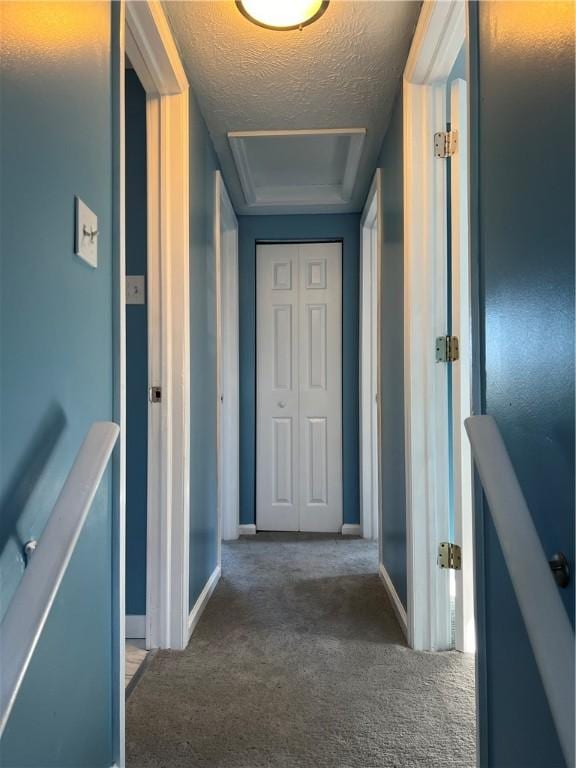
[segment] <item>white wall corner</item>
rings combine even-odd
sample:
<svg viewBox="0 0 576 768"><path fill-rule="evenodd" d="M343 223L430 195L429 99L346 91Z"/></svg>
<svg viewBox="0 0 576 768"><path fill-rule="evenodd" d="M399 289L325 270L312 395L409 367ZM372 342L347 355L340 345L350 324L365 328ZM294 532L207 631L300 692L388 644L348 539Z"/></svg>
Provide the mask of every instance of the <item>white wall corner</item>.
<svg viewBox="0 0 576 768"><path fill-rule="evenodd" d="M355 536L362 537L362 526L359 524L343 524L341 530L341 536Z"/></svg>
<svg viewBox="0 0 576 768"><path fill-rule="evenodd" d="M379 574L388 595L391 601L393 609L405 637L408 641L408 626L407 613L401 601L390 577L383 563L380 563L379 568Z"/></svg>

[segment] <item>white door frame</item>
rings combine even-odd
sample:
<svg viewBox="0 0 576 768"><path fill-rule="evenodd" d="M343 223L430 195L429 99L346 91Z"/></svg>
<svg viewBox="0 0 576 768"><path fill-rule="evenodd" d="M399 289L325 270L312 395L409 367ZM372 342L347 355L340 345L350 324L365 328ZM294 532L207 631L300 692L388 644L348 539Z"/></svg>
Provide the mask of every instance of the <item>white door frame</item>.
<svg viewBox="0 0 576 768"><path fill-rule="evenodd" d="M221 567L221 540L233 540L239 537L239 331L238 252L238 222L220 171L215 171L214 230L216 288L217 306L217 393L218 413L217 420L218 462L218 563Z"/></svg>
<svg viewBox="0 0 576 768"><path fill-rule="evenodd" d="M363 538L380 539L381 478L380 467L381 444L380 427L380 329L381 315L380 286L382 238L381 169L377 169L368 194L361 218L361 262L360 295L361 326L360 331L360 470L361 492L361 525Z"/></svg>
<svg viewBox="0 0 576 768"><path fill-rule="evenodd" d="M162 6L157 0L138 1L128 0L125 5L125 50L146 92L148 217L148 278L147 282L149 386L161 386L161 403L148 403L148 483L146 647L184 649L188 641L189 587L189 382L190 378L189 325L189 231L188 82ZM122 222L120 237L124 243L125 233ZM124 295L121 291L121 313L124 309Z"/></svg>
<svg viewBox="0 0 576 768"><path fill-rule="evenodd" d="M467 37L465 0L428 0L423 6L404 73L403 87L404 131L404 294L406 485L408 630L410 644L418 650L439 650L451 647L449 572L437 567L438 542L447 540L449 524L448 472L449 468L447 378L446 366L435 363L435 338L447 333L447 268L446 263L447 229L445 188L446 178L445 164L433 156L433 134L446 129L446 83L458 54Z"/></svg>
<svg viewBox="0 0 576 768"><path fill-rule="evenodd" d="M452 82L449 96L451 101L450 127L458 135L458 150L452 157L451 185L452 265L452 334L460 339L460 360L452 369L452 422L455 541L466 555L462 560L462 569L455 572L456 596L455 648L463 652L476 652L476 642L474 603L474 547L473 524L473 468L470 444L465 431L464 422L472 413L472 335L470 267L470 227L468 99L468 89L466 80L458 79Z"/></svg>

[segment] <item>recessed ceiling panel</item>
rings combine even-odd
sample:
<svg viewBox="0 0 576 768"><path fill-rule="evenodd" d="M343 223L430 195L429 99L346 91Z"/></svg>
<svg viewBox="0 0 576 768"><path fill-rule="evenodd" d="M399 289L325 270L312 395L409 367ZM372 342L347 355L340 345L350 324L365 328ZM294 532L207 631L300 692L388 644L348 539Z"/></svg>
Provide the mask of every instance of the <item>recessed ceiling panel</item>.
<svg viewBox="0 0 576 768"><path fill-rule="evenodd" d="M355 186L366 132L364 128L338 129L228 132L228 136L241 184L246 206L312 205L317 206L344 205L350 203Z"/></svg>

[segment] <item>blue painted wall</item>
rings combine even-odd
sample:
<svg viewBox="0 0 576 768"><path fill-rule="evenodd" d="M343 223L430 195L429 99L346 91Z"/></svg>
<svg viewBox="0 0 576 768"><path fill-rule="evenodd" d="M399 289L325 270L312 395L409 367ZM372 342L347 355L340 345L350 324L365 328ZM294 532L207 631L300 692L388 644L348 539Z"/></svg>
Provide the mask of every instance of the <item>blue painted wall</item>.
<svg viewBox="0 0 576 768"><path fill-rule="evenodd" d="M574 574L574 246L574 5L543 2L480 3L471 5L473 118L472 122L474 263L479 265L482 410L494 416L502 433L547 555L564 550ZM477 511L477 552L485 567L478 573L480 651L479 660L482 766L493 768L556 768L564 765L544 693L489 512L486 508ZM560 591L573 621L574 617L574 578L569 589ZM545 136L546 151L536 150Z"/></svg>
<svg viewBox="0 0 576 768"><path fill-rule="evenodd" d="M403 293L404 288L403 205L403 102L400 88L378 160L378 165L382 170L382 198L383 232L381 281L381 364L382 508L382 548L381 559L405 608L407 598L406 551L405 462L404 429L403 314L404 310Z"/></svg>
<svg viewBox="0 0 576 768"><path fill-rule="evenodd" d="M147 304L135 304L126 306L126 417L127 421L126 440L126 614L131 615L145 615L146 611L147 481L148 395ZM147 275L147 195L146 172L146 94L134 70L126 70L125 82L126 170L126 275Z"/></svg>
<svg viewBox="0 0 576 768"><path fill-rule="evenodd" d="M256 372L256 243L260 240L320 240L343 239L343 515L344 523L359 524L359 409L358 405L359 349L359 325L358 312L359 290L359 238L360 218L358 214L341 215L301 215L239 216L239 290L240 314L240 524L255 524L255 459L256 441L255 426Z"/></svg>
<svg viewBox="0 0 576 768"><path fill-rule="evenodd" d="M217 564L218 539L217 520L217 460L216 437L217 397L216 390L216 315L213 229L214 219L214 190L215 172L219 166L205 123L193 95L190 93L190 254L191 402L190 559L190 607L192 607Z"/></svg>
<svg viewBox="0 0 576 768"><path fill-rule="evenodd" d="M39 538L74 458L91 423L113 418L112 326L112 221L111 4L95 3L3 3L0 7L2 66L0 83L1 237L0 260L0 596L4 612L23 573L22 544L30 538ZM11 768L40 765L46 768L109 766L113 762L111 669L112 617L112 514L110 472L104 478L21 689L0 747L0 763ZM74 195L78 195L99 215L98 270L93 270L73 255Z"/></svg>

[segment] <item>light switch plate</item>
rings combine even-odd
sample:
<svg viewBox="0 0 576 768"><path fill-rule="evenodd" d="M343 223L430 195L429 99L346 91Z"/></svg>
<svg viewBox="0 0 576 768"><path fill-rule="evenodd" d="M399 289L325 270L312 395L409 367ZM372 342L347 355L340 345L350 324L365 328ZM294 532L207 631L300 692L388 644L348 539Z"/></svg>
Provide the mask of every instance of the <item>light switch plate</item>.
<svg viewBox="0 0 576 768"><path fill-rule="evenodd" d="M97 217L80 198L75 197L75 254L81 258L93 268L97 268L98 264L97 255L98 227L98 221Z"/></svg>
<svg viewBox="0 0 576 768"><path fill-rule="evenodd" d="M125 283L126 287L126 304L145 304L145 276L128 276L127 274Z"/></svg>

